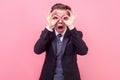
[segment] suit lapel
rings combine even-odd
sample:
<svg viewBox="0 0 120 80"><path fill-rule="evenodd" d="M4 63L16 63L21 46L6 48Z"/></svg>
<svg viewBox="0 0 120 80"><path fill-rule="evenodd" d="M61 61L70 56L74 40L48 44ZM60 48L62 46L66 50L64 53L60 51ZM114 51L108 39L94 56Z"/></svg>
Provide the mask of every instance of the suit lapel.
<svg viewBox="0 0 120 80"><path fill-rule="evenodd" d="M62 55L63 55L65 51L66 46L69 39L69 30L68 28L64 36L62 44L62 51L61 49Z"/></svg>
<svg viewBox="0 0 120 80"><path fill-rule="evenodd" d="M56 55L57 49L56 50L57 46L57 42L55 32L55 30L53 30L53 33L51 38L52 44L54 55Z"/></svg>
<svg viewBox="0 0 120 80"><path fill-rule="evenodd" d="M62 44L61 54L63 55L68 41L68 38L64 38Z"/></svg>
<svg viewBox="0 0 120 80"><path fill-rule="evenodd" d="M55 56L56 55L57 49L56 50L57 46L57 42L55 38L54 39L52 42L52 45Z"/></svg>

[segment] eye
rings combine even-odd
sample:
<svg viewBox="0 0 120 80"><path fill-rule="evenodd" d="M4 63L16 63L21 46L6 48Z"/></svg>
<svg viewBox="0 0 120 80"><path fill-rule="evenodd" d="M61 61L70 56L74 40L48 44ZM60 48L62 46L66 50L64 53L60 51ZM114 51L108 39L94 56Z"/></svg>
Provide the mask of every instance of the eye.
<svg viewBox="0 0 120 80"><path fill-rule="evenodd" d="M67 20L66 21L70 18L68 16L64 16L63 19L63 20Z"/></svg>
<svg viewBox="0 0 120 80"><path fill-rule="evenodd" d="M53 20L57 20L58 18L58 16L53 16L52 18Z"/></svg>
<svg viewBox="0 0 120 80"><path fill-rule="evenodd" d="M58 19L58 17L53 17L53 19Z"/></svg>

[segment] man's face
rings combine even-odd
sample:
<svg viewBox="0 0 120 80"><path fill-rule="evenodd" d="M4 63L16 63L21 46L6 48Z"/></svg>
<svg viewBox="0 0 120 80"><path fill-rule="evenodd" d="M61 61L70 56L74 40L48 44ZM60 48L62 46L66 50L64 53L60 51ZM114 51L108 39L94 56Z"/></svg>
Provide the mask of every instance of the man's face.
<svg viewBox="0 0 120 80"><path fill-rule="evenodd" d="M64 22L65 21L67 21L69 19L68 12L67 10L56 9L51 13L52 15L51 14L52 20L56 21L55 28L58 33L62 33L67 27Z"/></svg>

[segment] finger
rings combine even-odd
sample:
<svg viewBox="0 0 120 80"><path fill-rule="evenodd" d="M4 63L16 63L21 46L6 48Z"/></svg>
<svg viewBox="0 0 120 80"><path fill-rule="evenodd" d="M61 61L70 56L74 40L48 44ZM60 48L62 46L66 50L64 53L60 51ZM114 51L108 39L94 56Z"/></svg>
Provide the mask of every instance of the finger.
<svg viewBox="0 0 120 80"><path fill-rule="evenodd" d="M49 10L46 18L49 24L50 22L50 12Z"/></svg>
<svg viewBox="0 0 120 80"><path fill-rule="evenodd" d="M49 24L51 24L52 20L52 14L49 10L47 16L48 17L46 17Z"/></svg>
<svg viewBox="0 0 120 80"><path fill-rule="evenodd" d="M48 10L47 19L51 19L52 13L49 11Z"/></svg>
<svg viewBox="0 0 120 80"><path fill-rule="evenodd" d="M70 14L71 17L73 14L73 12L69 10L67 10Z"/></svg>
<svg viewBox="0 0 120 80"><path fill-rule="evenodd" d="M71 11L70 10L66 10L70 13L70 17L74 19L78 16L77 15Z"/></svg>

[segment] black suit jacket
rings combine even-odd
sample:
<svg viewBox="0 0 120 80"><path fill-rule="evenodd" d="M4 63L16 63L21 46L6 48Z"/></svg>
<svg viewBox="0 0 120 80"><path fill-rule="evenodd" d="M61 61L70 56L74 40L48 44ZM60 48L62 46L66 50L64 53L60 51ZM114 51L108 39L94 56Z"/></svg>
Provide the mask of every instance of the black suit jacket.
<svg viewBox="0 0 120 80"><path fill-rule="evenodd" d="M81 31L77 31L75 27L73 30L69 30L68 28L65 34L63 39L62 52L63 56L62 59L62 64L64 75L64 80L81 80L80 77L79 71L77 63L77 54L82 55L83 55L87 54L88 48L85 43L82 39L83 34L82 33ZM46 51L45 61L44 62L42 72L39 80L53 80L54 72L55 72L56 62L56 41L55 37L56 38L54 30L53 32L51 32L46 29L43 31L42 32L40 38L39 38L34 47L34 51L36 54L40 54L45 51Z"/></svg>

